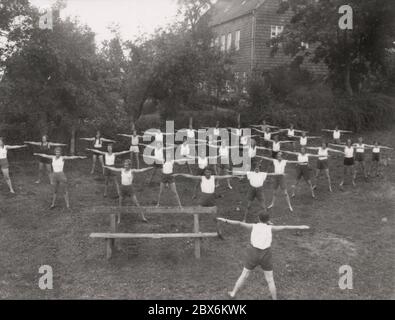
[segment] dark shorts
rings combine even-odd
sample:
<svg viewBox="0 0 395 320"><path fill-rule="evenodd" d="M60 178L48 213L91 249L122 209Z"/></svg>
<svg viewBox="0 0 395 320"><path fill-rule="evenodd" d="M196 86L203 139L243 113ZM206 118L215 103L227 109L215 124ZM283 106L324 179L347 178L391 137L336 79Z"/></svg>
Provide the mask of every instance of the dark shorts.
<svg viewBox="0 0 395 320"><path fill-rule="evenodd" d="M200 176L204 176L206 168L202 169L198 167L197 172L197 174L195 175Z"/></svg>
<svg viewBox="0 0 395 320"><path fill-rule="evenodd" d="M356 152L356 155L355 160L358 162L363 162L365 159L365 154L360 152Z"/></svg>
<svg viewBox="0 0 395 320"><path fill-rule="evenodd" d="M131 152L134 153L139 153L140 151L139 150L139 146L131 146L130 149Z"/></svg>
<svg viewBox="0 0 395 320"><path fill-rule="evenodd" d="M380 153L372 153L372 161L374 161L379 162L380 160Z"/></svg>
<svg viewBox="0 0 395 320"><path fill-rule="evenodd" d="M248 199L249 201L253 201L255 198L261 201L262 200L264 200L264 191L263 187L255 188L250 185L248 192Z"/></svg>
<svg viewBox="0 0 395 320"><path fill-rule="evenodd" d="M121 185L120 187L121 197L132 197L136 194L135 193L133 185Z"/></svg>
<svg viewBox="0 0 395 320"><path fill-rule="evenodd" d="M271 248L266 248L268 249L263 250L250 246L247 250L247 255L245 260L244 267L248 270L252 271L253 270L258 266L259 266L265 271L272 271L273 269L272 258Z"/></svg>
<svg viewBox="0 0 395 320"><path fill-rule="evenodd" d="M153 166L155 167L153 168L161 169L163 166L163 164L161 163L154 162Z"/></svg>
<svg viewBox="0 0 395 320"><path fill-rule="evenodd" d="M9 164L7 159L0 159L0 168L3 169L7 169L9 168Z"/></svg>
<svg viewBox="0 0 395 320"><path fill-rule="evenodd" d="M52 183L55 184L60 184L67 183L67 179L64 173L65 172L55 172L57 173L53 173L52 178Z"/></svg>
<svg viewBox="0 0 395 320"><path fill-rule="evenodd" d="M279 152L277 151L272 151L272 157L273 159L277 159L277 156Z"/></svg>
<svg viewBox="0 0 395 320"><path fill-rule="evenodd" d="M296 170L297 171L297 175L296 179L299 180L302 178L304 178L305 181L307 181L311 179L311 174L310 167L307 165L297 165Z"/></svg>
<svg viewBox="0 0 395 320"><path fill-rule="evenodd" d="M344 166L353 166L354 164L354 158L344 158Z"/></svg>
<svg viewBox="0 0 395 320"><path fill-rule="evenodd" d="M174 183L174 176L171 174L166 174L162 173L162 176L161 183L167 184L171 184Z"/></svg>
<svg viewBox="0 0 395 320"><path fill-rule="evenodd" d="M200 205L203 207L214 207L215 205L215 193L211 194L203 193L201 194Z"/></svg>
<svg viewBox="0 0 395 320"><path fill-rule="evenodd" d="M112 177L115 176L115 173L111 170L107 168L105 168L104 172L104 176L108 177ZM112 167L114 166L110 166L108 167Z"/></svg>
<svg viewBox="0 0 395 320"><path fill-rule="evenodd" d="M278 189L279 187L283 190L287 189L286 188L285 177L284 175L275 175L274 178L274 190Z"/></svg>
<svg viewBox="0 0 395 320"><path fill-rule="evenodd" d="M317 163L317 169L320 170L325 170L329 168L328 161L327 159L323 160L319 160L318 158Z"/></svg>
<svg viewBox="0 0 395 320"><path fill-rule="evenodd" d="M218 167L223 170L227 170L230 171L231 169L231 167L229 163L223 163L225 164L220 163L219 162Z"/></svg>
<svg viewBox="0 0 395 320"><path fill-rule="evenodd" d="M47 165L52 163L52 159L45 158L43 157L39 157L39 163Z"/></svg>

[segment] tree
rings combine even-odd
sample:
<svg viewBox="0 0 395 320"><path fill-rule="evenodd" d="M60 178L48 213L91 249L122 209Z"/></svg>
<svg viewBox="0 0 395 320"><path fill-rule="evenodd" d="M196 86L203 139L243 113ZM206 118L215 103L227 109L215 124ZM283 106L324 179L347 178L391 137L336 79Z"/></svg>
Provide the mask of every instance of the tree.
<svg viewBox="0 0 395 320"><path fill-rule="evenodd" d="M341 16L338 11L340 6L346 4L342 0L290 0L282 3L279 9L280 13L290 9L294 12L293 18L280 37L272 42L275 44L274 52L278 50L279 45L281 42L285 53L294 56L307 58L316 63L322 61L328 66L333 83L341 83L343 88L349 95L353 95L354 91L360 87L365 79L370 76L379 76L385 74L386 49L394 48L395 34L395 7L392 0L351 0L346 3L353 8L353 30L340 30L338 23ZM301 42L308 43L312 46L313 50L306 50L301 47Z"/></svg>
<svg viewBox="0 0 395 320"><path fill-rule="evenodd" d="M4 63L5 69L2 84L8 89L1 93L7 100L7 113L18 113L28 116L29 122L37 125L41 133L48 133L50 122L66 122L71 129L71 152L74 153L75 135L79 122L83 119L94 117L98 113L106 111L99 94L102 90L99 59L96 54L95 35L89 28L68 19L64 21L55 19L53 30L40 30L35 22L30 29L25 31L25 37L18 44L18 50L14 51ZM32 21L38 22L38 12L34 11L31 17Z"/></svg>

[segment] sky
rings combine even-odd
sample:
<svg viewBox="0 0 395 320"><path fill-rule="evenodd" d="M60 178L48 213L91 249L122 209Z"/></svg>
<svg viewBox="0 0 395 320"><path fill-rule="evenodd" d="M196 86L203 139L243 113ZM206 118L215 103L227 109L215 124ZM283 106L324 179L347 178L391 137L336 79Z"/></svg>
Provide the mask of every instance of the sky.
<svg viewBox="0 0 395 320"><path fill-rule="evenodd" d="M119 25L121 35L124 40L135 39L139 34L144 33L150 34L154 32L156 28L166 25L174 21L177 13L177 0L67 0L67 7L61 11L61 17L70 16L75 17L76 15L81 22L88 25L96 34L96 42L100 44L103 40L111 38L111 33L108 29L108 27L115 24ZM55 0L30 0L31 3L39 8L46 9L56 2Z"/></svg>

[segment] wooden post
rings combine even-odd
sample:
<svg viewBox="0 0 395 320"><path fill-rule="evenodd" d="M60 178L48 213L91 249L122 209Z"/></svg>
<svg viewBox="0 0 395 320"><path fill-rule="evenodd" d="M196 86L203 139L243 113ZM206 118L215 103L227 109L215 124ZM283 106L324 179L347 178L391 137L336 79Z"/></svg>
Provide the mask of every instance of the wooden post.
<svg viewBox="0 0 395 320"><path fill-rule="evenodd" d="M111 258L114 247L115 239L106 239L106 255L107 259L109 259ZM117 225L116 214L111 214L110 217L110 232L112 233L116 233Z"/></svg>
<svg viewBox="0 0 395 320"><path fill-rule="evenodd" d="M201 254L200 248L201 240L200 238L196 238L195 241L195 258L200 260ZM199 225L199 214L194 214L194 233L199 233L200 230Z"/></svg>

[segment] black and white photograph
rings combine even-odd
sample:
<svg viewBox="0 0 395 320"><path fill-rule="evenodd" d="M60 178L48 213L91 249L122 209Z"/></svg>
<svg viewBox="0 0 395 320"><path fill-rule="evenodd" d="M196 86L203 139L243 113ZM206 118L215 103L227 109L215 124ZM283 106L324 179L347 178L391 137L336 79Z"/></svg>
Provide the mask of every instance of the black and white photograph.
<svg viewBox="0 0 395 320"><path fill-rule="evenodd" d="M182 319L192 315L247 315L248 302L279 300L395 300L395 0L0 0L0 300L110 300L145 301L141 314Z"/></svg>

